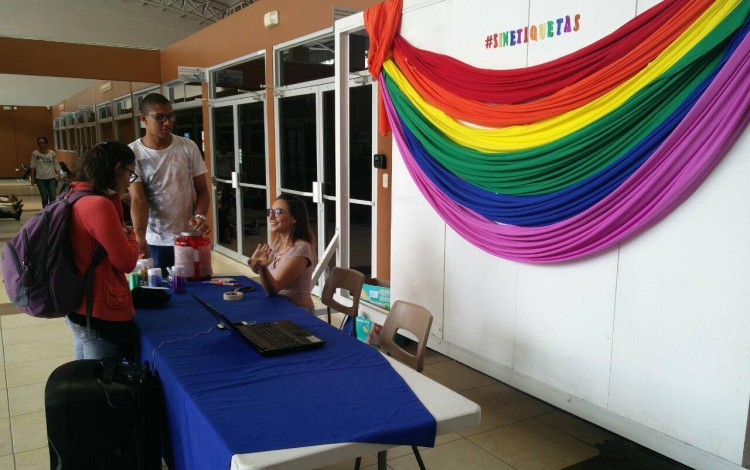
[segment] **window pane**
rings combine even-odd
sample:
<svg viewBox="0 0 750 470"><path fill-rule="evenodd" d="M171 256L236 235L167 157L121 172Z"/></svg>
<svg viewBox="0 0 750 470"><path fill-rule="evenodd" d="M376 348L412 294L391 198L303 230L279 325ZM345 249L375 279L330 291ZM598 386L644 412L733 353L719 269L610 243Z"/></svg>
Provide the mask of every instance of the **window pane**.
<svg viewBox="0 0 750 470"><path fill-rule="evenodd" d="M315 108L315 95L310 94L301 96L289 97L280 99L279 120L280 124L281 182L282 188L308 192L312 191L312 182L317 180L316 161L316 131Z"/></svg>
<svg viewBox="0 0 750 470"><path fill-rule="evenodd" d="M238 246L237 237L236 210L236 191L230 183L216 182L216 194L218 221L217 219L219 244L235 252Z"/></svg>
<svg viewBox="0 0 750 470"><path fill-rule="evenodd" d="M231 180L231 173L235 170L234 137L233 108L230 106L213 108L214 118L214 147L215 163L214 167L215 171L215 177L222 179Z"/></svg>
<svg viewBox="0 0 750 470"><path fill-rule="evenodd" d="M350 266L355 269L363 273L367 277L371 277L372 269L372 251L371 247L372 243L372 207L355 204L350 204Z"/></svg>
<svg viewBox="0 0 750 470"><path fill-rule="evenodd" d="M334 91L323 91L323 140L324 162L324 171L325 179L323 187L324 194L330 196L336 196L336 190L335 153L335 100Z"/></svg>
<svg viewBox="0 0 750 470"><path fill-rule="evenodd" d="M367 57L370 41L369 36L365 30L361 30L356 32L352 32L349 36L349 71L354 72L366 70L368 68Z"/></svg>
<svg viewBox="0 0 750 470"><path fill-rule="evenodd" d="M279 84L283 86L301 83L325 78L334 77L334 47L335 43L333 35L318 39L296 46L282 50L278 52L279 75Z"/></svg>
<svg viewBox="0 0 750 470"><path fill-rule="evenodd" d="M326 200L324 201L325 211L325 230L324 235L325 239L324 247L328 248L327 247L330 242L335 234L336 220L336 201Z"/></svg>
<svg viewBox="0 0 750 470"><path fill-rule="evenodd" d="M265 80L265 56L212 72L212 86L214 90L214 98L219 98L236 95L244 93L264 90Z"/></svg>
<svg viewBox="0 0 750 470"><path fill-rule="evenodd" d="M243 230L243 255L251 257L259 243L267 243L267 219L265 211L267 207L266 194L266 189L261 189L241 187L243 210L243 218L242 222Z"/></svg>
<svg viewBox="0 0 750 470"><path fill-rule="evenodd" d="M373 170L372 159L372 85L350 88L350 134L349 138L350 176L350 198L369 201L372 199L372 174Z"/></svg>
<svg viewBox="0 0 750 470"><path fill-rule="evenodd" d="M191 140L197 145L203 155L203 119L201 106L187 109L175 110L176 120L173 126L173 133Z"/></svg>
<svg viewBox="0 0 750 470"><path fill-rule="evenodd" d="M132 104L132 100L129 96L116 102L116 114L117 116L125 114L133 113Z"/></svg>
<svg viewBox="0 0 750 470"><path fill-rule="evenodd" d="M261 185L266 185L265 127L265 115L263 102L242 104L238 106L240 132L239 137L239 146L241 150L240 161L240 182Z"/></svg>
<svg viewBox="0 0 750 470"><path fill-rule="evenodd" d="M180 83L169 86L167 90L167 95L172 103L181 103L199 100L202 98L202 88L200 83Z"/></svg>

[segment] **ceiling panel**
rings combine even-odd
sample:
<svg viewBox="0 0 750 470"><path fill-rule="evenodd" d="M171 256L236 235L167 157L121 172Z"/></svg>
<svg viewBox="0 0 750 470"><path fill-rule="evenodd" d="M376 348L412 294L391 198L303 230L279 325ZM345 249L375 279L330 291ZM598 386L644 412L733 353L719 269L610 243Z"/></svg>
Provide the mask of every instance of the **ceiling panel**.
<svg viewBox="0 0 750 470"><path fill-rule="evenodd" d="M1 0L0 5L0 36L78 43L161 49L182 39L209 25L212 21L202 21L199 17L155 5L159 1L123 0ZM75 94L91 85L93 80L7 75L0 74L0 105L53 105ZM244 3L252 3L247 0L217 0L210 2L213 8L226 10ZM182 2L169 0L168 4L173 6ZM194 6L207 2L191 1Z"/></svg>

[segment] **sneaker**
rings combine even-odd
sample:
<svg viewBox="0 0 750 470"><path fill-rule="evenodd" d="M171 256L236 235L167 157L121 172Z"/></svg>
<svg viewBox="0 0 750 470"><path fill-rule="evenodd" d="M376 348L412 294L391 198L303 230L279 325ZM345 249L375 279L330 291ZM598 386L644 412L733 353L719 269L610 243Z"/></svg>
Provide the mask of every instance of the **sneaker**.
<svg viewBox="0 0 750 470"><path fill-rule="evenodd" d="M22 209L18 209L12 214L13 218L14 218L18 221L20 221L21 215L22 213Z"/></svg>

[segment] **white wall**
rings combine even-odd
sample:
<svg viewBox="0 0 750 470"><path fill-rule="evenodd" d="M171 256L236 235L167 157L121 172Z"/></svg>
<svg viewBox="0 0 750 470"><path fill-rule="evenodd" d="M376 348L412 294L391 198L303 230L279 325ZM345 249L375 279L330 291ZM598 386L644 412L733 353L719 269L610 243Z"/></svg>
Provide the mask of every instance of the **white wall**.
<svg viewBox="0 0 750 470"><path fill-rule="evenodd" d="M750 260L750 158L750 130L746 133L702 186L683 205L656 226L616 248L584 260L545 266L517 263L493 257L469 244L448 227L425 201L408 174L395 144L393 160L392 298L422 303L436 315L430 345L487 373L696 468L738 468L742 461L750 394L750 301L746 295ZM416 46L448 54L481 67L513 68L542 63L578 49L606 35L657 2L653 0L605 2L598 0L406 0L401 33ZM486 50L479 46L488 32L506 30L572 13L583 15L578 33L513 48Z"/></svg>

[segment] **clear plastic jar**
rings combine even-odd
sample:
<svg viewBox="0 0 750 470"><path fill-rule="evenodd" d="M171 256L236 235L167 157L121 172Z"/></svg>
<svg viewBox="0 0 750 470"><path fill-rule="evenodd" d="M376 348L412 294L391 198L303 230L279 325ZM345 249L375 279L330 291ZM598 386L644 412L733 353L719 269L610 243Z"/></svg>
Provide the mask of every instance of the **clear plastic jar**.
<svg viewBox="0 0 750 470"><path fill-rule="evenodd" d="M212 275L211 260L211 242L199 232L195 231L181 232L180 236L175 240L174 251L175 249L175 265L183 266L185 270L185 275L188 280L199 280L208 279Z"/></svg>

